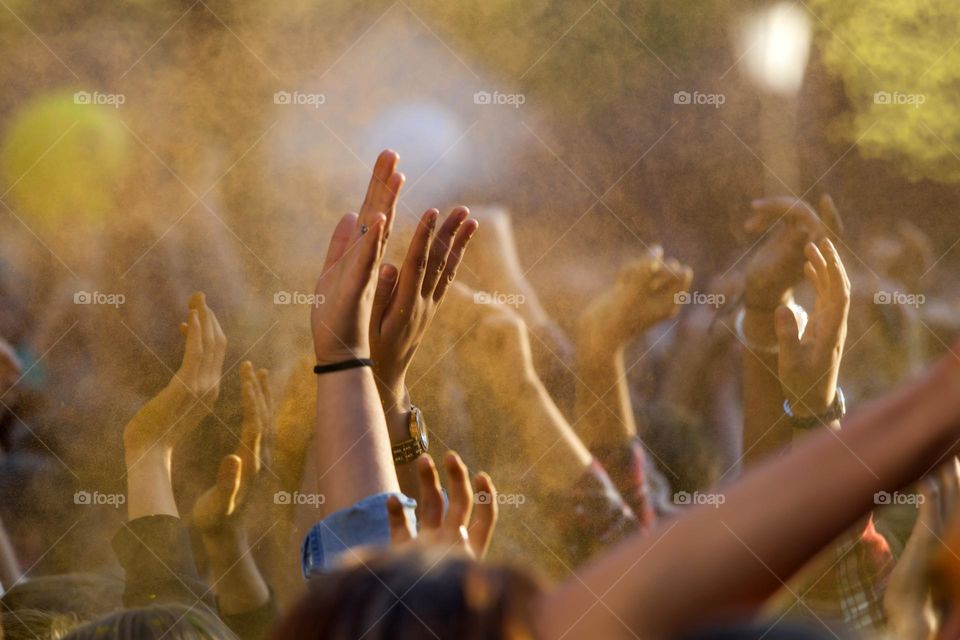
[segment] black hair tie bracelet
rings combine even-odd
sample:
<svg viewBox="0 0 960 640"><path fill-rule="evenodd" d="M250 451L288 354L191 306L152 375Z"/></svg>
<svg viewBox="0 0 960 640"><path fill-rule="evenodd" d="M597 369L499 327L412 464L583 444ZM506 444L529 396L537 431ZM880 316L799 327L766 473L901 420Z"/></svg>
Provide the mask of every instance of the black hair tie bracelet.
<svg viewBox="0 0 960 640"><path fill-rule="evenodd" d="M374 363L372 359L366 358L358 358L325 365L316 365L313 370L316 375L363 367L372 367Z"/></svg>

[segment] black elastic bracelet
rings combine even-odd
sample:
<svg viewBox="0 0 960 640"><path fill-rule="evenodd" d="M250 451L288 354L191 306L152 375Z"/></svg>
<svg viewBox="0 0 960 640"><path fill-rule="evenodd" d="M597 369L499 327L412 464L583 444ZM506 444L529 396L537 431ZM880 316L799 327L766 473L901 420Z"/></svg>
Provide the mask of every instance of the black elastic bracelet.
<svg viewBox="0 0 960 640"><path fill-rule="evenodd" d="M365 367L372 367L374 363L372 359L366 358L359 358L326 365L315 365L313 370L315 374L321 374L340 371L354 368Z"/></svg>

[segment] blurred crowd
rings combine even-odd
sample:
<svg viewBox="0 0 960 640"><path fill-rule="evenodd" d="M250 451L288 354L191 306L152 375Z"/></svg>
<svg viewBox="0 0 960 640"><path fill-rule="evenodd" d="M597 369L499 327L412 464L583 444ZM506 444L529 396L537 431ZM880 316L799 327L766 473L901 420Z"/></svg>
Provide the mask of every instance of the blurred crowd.
<svg viewBox="0 0 960 640"><path fill-rule="evenodd" d="M743 256L725 273L697 274L662 245L646 246L567 317L528 280L509 209L496 205L426 210L412 230L395 223L404 183L397 152L378 156L365 197L333 226L311 292L261 292L262 309L250 315L236 301L245 287L231 272L208 273L201 292L183 279L176 255L140 282L154 292L153 305L135 305L119 322L107 316L125 302L118 295L77 289L75 281L39 300L34 287L48 275L8 255L0 277L0 638L566 638L956 638L960 632L960 354L956 296L936 283L937 262L929 239L908 221L863 243L847 238L839 208L826 194L814 205L792 197L764 197L745 206ZM294 308L307 340L257 352L278 304ZM175 345L176 362L167 364L165 345ZM222 326L240 327L238 345Z"/></svg>

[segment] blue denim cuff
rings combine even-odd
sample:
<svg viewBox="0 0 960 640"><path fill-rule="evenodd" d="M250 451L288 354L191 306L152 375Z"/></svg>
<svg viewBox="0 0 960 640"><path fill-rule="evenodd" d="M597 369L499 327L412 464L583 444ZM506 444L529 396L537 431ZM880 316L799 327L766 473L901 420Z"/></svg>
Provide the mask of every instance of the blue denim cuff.
<svg viewBox="0 0 960 640"><path fill-rule="evenodd" d="M415 515L416 501L401 493L382 493L367 497L351 506L332 513L315 525L308 533L302 544L302 569L306 578L331 570L337 563L342 554L352 548L362 546L387 546L390 542L390 530L386 504L389 496L396 495L403 505L408 522L415 532Z"/></svg>

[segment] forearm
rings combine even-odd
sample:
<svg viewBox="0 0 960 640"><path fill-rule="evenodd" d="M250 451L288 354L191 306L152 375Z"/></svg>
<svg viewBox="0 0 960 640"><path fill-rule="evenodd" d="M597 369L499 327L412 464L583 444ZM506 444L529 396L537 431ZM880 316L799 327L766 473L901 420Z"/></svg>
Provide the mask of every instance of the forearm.
<svg viewBox="0 0 960 640"><path fill-rule="evenodd" d="M128 489L127 502L128 521L141 517L153 515L167 515L179 517L171 483L171 466L172 450L158 445L144 452L130 451L126 452L127 484Z"/></svg>
<svg viewBox="0 0 960 640"><path fill-rule="evenodd" d="M216 594L219 609L222 614L233 615L248 613L266 605L270 599L269 589L255 562L245 534L229 529L216 534L203 534L203 541L210 567L213 588Z"/></svg>
<svg viewBox="0 0 960 640"><path fill-rule="evenodd" d="M320 485L324 488L327 509L331 512L351 505L366 497L379 493L399 491L384 415L372 373L366 366L317 376L317 425L314 441Z"/></svg>
<svg viewBox="0 0 960 640"><path fill-rule="evenodd" d="M604 350L578 349L576 364L576 417L577 432L591 451L598 447L617 445L629 440L637 434L626 375L623 347Z"/></svg>
<svg viewBox="0 0 960 640"><path fill-rule="evenodd" d="M782 411L783 394L778 374L778 358L776 353L769 353L760 347L777 346L773 312L748 311L744 313L743 332L748 344L742 345L743 373L743 409L744 413L743 460L747 466L783 449L790 444L792 433L791 427Z"/></svg>
<svg viewBox="0 0 960 640"><path fill-rule="evenodd" d="M411 439L409 424L412 402L405 384L401 384L394 390L381 388L380 395L385 417L390 446L392 446ZM413 463L394 465L400 488L403 493L411 498L418 499L419 492L416 469Z"/></svg>
<svg viewBox="0 0 960 640"><path fill-rule="evenodd" d="M513 418L519 426L524 447L530 457L531 467L537 466L535 476L546 491L561 492L577 481L587 470L592 460L592 456L558 409L543 384L534 373L516 385L518 392L514 401L509 403Z"/></svg>
<svg viewBox="0 0 960 640"><path fill-rule="evenodd" d="M693 508L671 523L666 523L646 536L626 543L544 601L553 615L543 617L545 637L557 637L573 626L580 634L624 635L626 631L609 610L620 616L632 630L648 637L668 637L696 622L731 613L751 613L810 558L872 508L874 492L907 486L956 449L960 407L960 367L949 356L938 364L935 370L884 400L872 404L847 421L841 433L822 432L808 438L787 455L767 461L750 472L726 493L724 505ZM676 557L698 570L677 572ZM597 600L591 593L604 593L605 607L591 608Z"/></svg>

